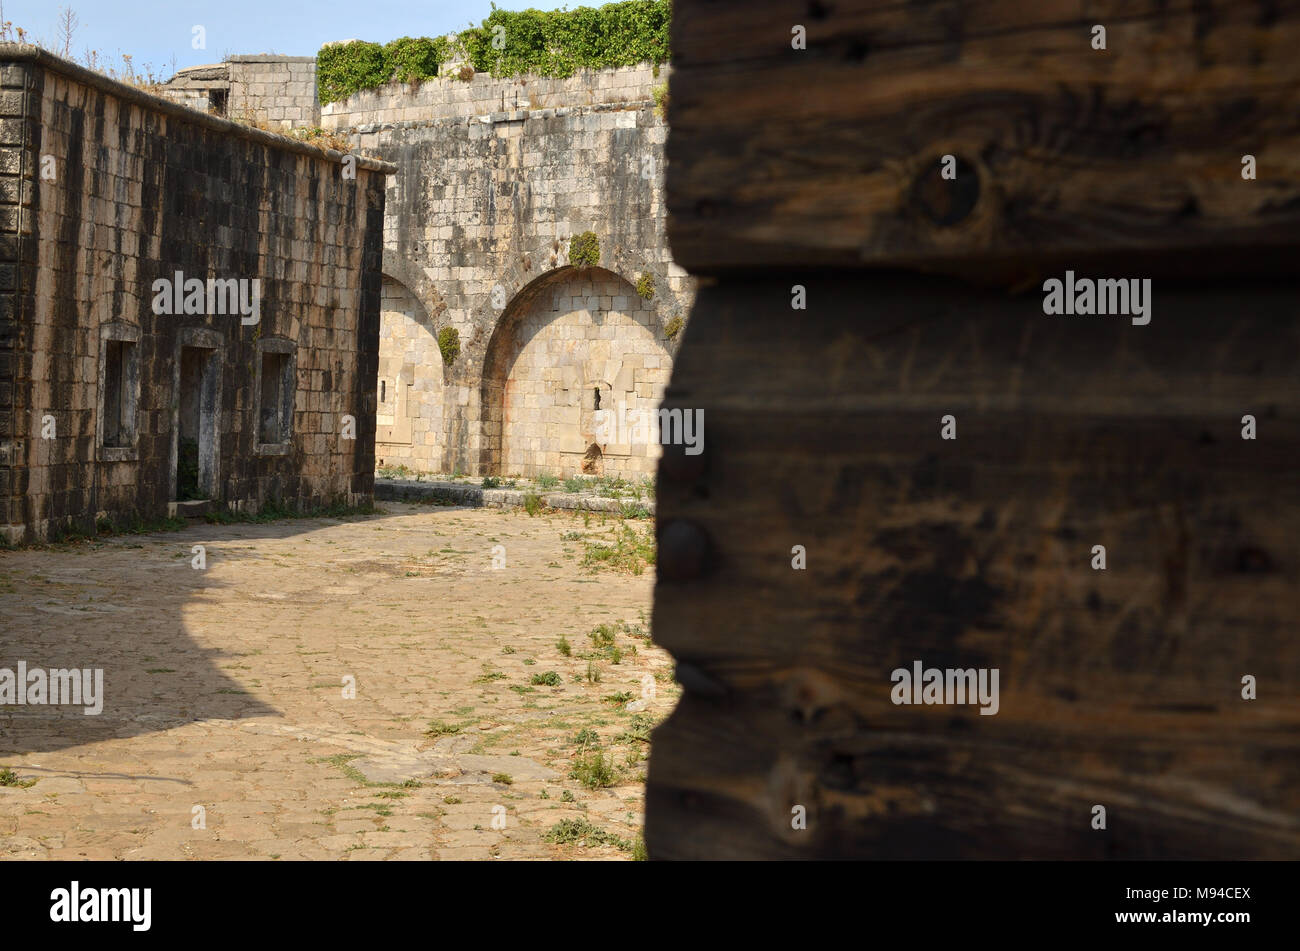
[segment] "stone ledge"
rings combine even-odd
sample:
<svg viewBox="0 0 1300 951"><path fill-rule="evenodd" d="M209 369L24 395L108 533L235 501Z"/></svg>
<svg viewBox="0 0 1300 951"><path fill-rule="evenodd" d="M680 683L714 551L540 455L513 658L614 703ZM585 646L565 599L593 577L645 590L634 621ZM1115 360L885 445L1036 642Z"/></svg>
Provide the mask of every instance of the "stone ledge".
<svg viewBox="0 0 1300 951"><path fill-rule="evenodd" d="M352 126L331 127L329 131L341 134L372 134L378 132L453 124L467 124L475 121L489 125L501 123L573 116L578 117L586 113L611 112L637 112L654 105L651 100L631 100L626 102L594 104L580 107L551 107L517 110L510 114L495 113L464 114L452 116L439 116L407 120L386 120Z"/></svg>
<svg viewBox="0 0 1300 951"><path fill-rule="evenodd" d="M480 486L450 481L422 481L375 478L375 501L437 501L473 507L523 507L527 492L519 489L485 489ZM587 493L548 492L537 493L548 508L562 510L603 512L622 515L623 506L640 506L653 516L656 504L651 500L640 501L610 498Z"/></svg>
<svg viewBox="0 0 1300 951"><path fill-rule="evenodd" d="M226 62L251 63L310 63L315 64L316 56L286 56L271 54L240 54L226 57Z"/></svg>
<svg viewBox="0 0 1300 951"><path fill-rule="evenodd" d="M317 159L341 162L345 154L214 116L122 83L63 59L30 44L0 43L0 86L10 82L9 68L32 64L156 113L160 113L223 133L246 139L271 148L306 155ZM397 174L397 165L362 156L356 156L357 167L387 175Z"/></svg>

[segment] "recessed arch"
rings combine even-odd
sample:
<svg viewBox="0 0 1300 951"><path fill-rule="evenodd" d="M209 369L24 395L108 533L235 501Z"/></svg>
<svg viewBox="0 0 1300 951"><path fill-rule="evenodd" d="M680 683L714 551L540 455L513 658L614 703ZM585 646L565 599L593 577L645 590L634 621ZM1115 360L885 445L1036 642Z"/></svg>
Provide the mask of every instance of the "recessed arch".
<svg viewBox="0 0 1300 951"><path fill-rule="evenodd" d="M629 425L599 431L597 412L606 413L606 422L629 413L648 413L656 409L671 370L671 357L652 301L641 299L630 282L608 269L563 267L545 273L522 288L503 310L485 352L480 388L482 423L480 466L482 473L533 477L544 473L567 477L583 473L628 476L652 474L660 448L644 439L629 438L634 428Z"/></svg>
<svg viewBox="0 0 1300 951"><path fill-rule="evenodd" d="M446 305L434 282L430 280L423 269L391 248L386 248L383 253L381 271L384 276L405 286L414 298L420 303L432 326L434 322L440 321L447 309Z"/></svg>
<svg viewBox="0 0 1300 951"><path fill-rule="evenodd" d="M445 375L442 357L437 340L437 327L419 296L393 275L386 272L382 274L378 375L376 381L376 465L393 467L403 466L416 471L439 472L444 470L447 443L445 413Z"/></svg>

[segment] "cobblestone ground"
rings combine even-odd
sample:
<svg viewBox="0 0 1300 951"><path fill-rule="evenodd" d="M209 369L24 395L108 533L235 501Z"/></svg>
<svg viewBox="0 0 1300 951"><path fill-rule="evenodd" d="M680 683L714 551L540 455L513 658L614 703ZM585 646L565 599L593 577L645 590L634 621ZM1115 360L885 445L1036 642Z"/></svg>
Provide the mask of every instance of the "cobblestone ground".
<svg viewBox="0 0 1300 951"><path fill-rule="evenodd" d="M667 715L679 694L668 656L641 636L650 610L653 569L638 574L583 563L594 541L651 525L587 516L384 503L384 516L213 526L0 553L0 668L103 668L105 701L98 717L71 706L0 706L0 780L0 853L9 858L102 859L460 859L631 858L641 824L647 727ZM194 545L206 546L206 569L192 568ZM344 697L347 677L355 678L355 699Z"/></svg>

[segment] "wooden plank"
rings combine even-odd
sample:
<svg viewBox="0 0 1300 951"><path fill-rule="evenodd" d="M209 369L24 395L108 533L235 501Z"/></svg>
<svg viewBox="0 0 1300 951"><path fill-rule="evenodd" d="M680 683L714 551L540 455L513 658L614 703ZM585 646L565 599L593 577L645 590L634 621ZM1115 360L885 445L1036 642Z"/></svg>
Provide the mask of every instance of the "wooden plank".
<svg viewBox="0 0 1300 951"><path fill-rule="evenodd" d="M705 455L665 454L658 486L660 565L654 608L655 639L678 658L686 696L653 739L647 798L647 845L655 858L897 857L1004 858L1295 858L1300 852L1300 569L1300 325L1295 314L1296 282L1155 282L1150 325L1115 317L1044 317L1038 293L1020 297L927 276L822 275L807 280L808 312L789 310L791 275L719 282L701 289L664 405L705 410ZM982 717L974 707L893 705L890 672L917 659L929 666L999 668L1000 712ZM1108 830L1090 828L1093 805L1108 807ZM1244 674L1259 678L1258 700L1241 699ZM1258 439L1241 439L1242 415L1257 417ZM790 828L792 806L808 808L808 829ZM1092 545L1107 546L1107 570L1091 568ZM940 439L940 418L956 417L957 440ZM807 570L791 568L791 546L806 546Z"/></svg>
<svg viewBox="0 0 1300 951"><path fill-rule="evenodd" d="M676 262L700 274L754 266L902 266L1018 281L1025 254L1068 256L1123 249L1172 252L1228 246L1292 252L1300 241L1300 40L1300 2L1257 4L1227 0L1130 4L1011 0L885 4L856 0L820 5L821 19L799 4L682 0L674 11L667 178L670 238ZM1206 256L1205 262L1233 274L1251 258ZM790 49L790 29L797 22L808 28L808 50ZM959 161L956 181L941 179L938 162L947 153ZM1090 48L1092 24L1107 26L1107 50ZM1256 156L1258 180L1241 179L1242 154Z"/></svg>

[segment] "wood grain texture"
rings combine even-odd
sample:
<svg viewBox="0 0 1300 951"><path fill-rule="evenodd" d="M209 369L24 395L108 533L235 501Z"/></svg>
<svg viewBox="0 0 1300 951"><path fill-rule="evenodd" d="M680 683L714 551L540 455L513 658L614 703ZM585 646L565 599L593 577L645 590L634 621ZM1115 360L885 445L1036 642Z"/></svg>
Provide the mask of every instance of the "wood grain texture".
<svg viewBox="0 0 1300 951"><path fill-rule="evenodd" d="M657 495L661 569L655 595L654 638L678 658L685 697L653 739L647 796L647 843L652 858L1300 858L1300 333L1295 283L1156 281L1151 325L1116 317L1044 317L1038 292L1020 297L926 276L800 275L722 282L702 288L663 405L705 409L704 457L664 456ZM936 667L998 667L1001 712L981 717L975 707L893 705L889 672L917 660ZM807 284L809 310L790 311L790 284ZM1090 829L1092 805L1108 807L1108 830ZM808 830L790 829L791 806L808 808ZM1092 545L1107 546L1108 570L1091 570ZM1241 439L1241 416L1256 415L1259 439ZM1258 677L1258 700L1241 699L1241 677ZM939 439L943 415L956 416L958 439ZM791 569L791 546L807 547L807 570Z"/></svg>
<svg viewBox="0 0 1300 951"><path fill-rule="evenodd" d="M1230 273L1246 269L1265 251L1273 262L1291 260L1300 237L1300 2L1016 0L921 0L901 4L854 0L807 4L753 0L680 0L674 6L667 177L670 240L676 262L699 274L758 266L905 266L1015 282L1024 253L1070 258L1100 250L1203 251L1202 264ZM960 163L956 182L941 180L938 160L949 153ZM1241 155L1256 156L1258 180L1241 179ZM791 27L807 27L808 49L791 50ZM1107 27L1107 50L1090 48L1092 25Z"/></svg>

